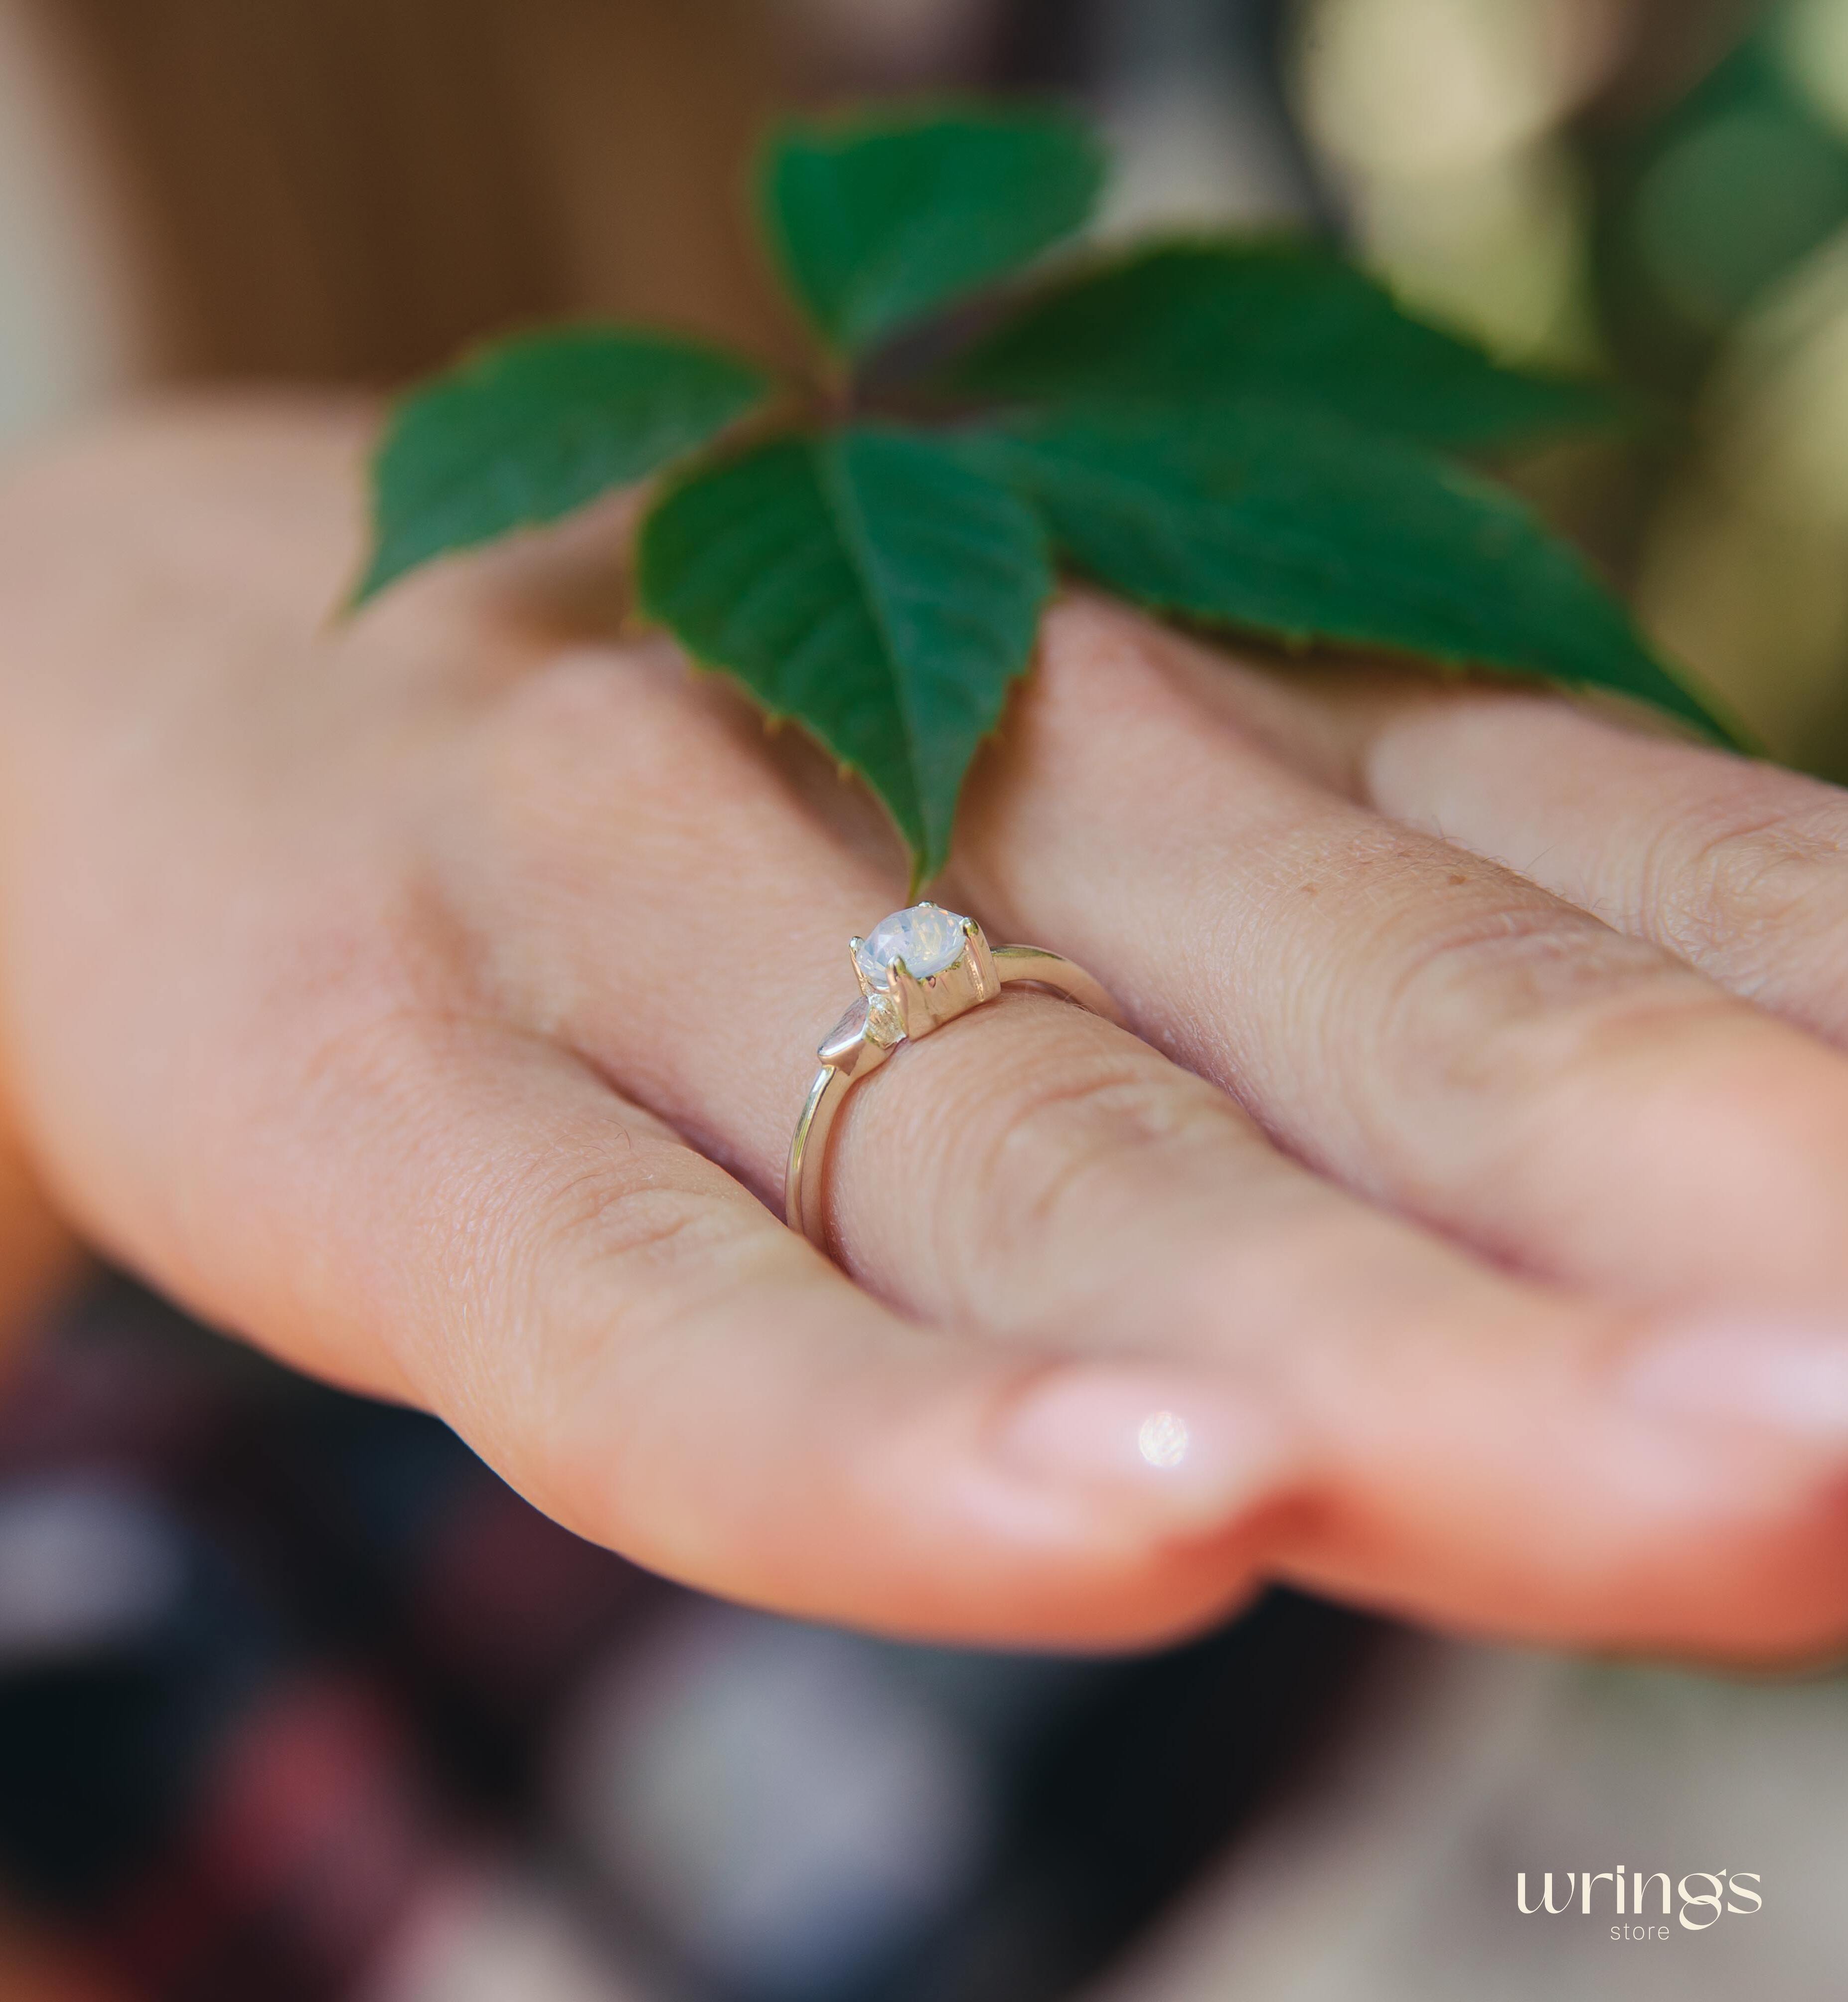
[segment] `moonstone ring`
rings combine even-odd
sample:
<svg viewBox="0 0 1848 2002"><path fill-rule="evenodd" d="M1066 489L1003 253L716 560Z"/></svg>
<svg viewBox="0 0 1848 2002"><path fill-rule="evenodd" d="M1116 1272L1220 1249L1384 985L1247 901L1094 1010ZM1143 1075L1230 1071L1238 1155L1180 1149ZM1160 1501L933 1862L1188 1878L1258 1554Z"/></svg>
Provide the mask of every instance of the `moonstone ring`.
<svg viewBox="0 0 1848 2002"><path fill-rule="evenodd" d="M787 1223L825 1250L828 1244L822 1193L831 1129L848 1090L882 1065L901 1045L932 1032L976 1007L999 999L1004 986L1019 984L1048 989L1114 1022L1121 1023L1121 1012L1107 990L1090 974L1057 954L1024 945L991 947L978 923L926 901L885 918L866 938L853 938L849 948L862 992L818 1050L821 1068L808 1095L792 1139L786 1184Z"/></svg>

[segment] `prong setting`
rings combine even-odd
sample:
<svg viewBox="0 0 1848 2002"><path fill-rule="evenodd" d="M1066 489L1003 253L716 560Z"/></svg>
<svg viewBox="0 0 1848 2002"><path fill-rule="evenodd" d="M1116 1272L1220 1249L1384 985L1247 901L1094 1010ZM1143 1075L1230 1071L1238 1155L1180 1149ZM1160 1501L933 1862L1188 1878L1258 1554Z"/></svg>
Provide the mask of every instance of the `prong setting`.
<svg viewBox="0 0 1848 2002"><path fill-rule="evenodd" d="M978 999L984 1001L999 998L1001 984L985 933L974 919L965 917L961 923L967 943L965 955L973 973Z"/></svg>
<svg viewBox="0 0 1848 2002"><path fill-rule="evenodd" d="M856 972L868 1005L868 1034L880 1041L915 1040L1000 993L1001 984L986 938L977 922L926 901L887 917L866 937L852 942Z"/></svg>
<svg viewBox="0 0 1848 2002"><path fill-rule="evenodd" d="M1091 975L1052 953L1026 945L992 947L977 922L927 902L894 913L851 947L860 993L818 1049L821 1065L792 1136L786 1181L785 1215L790 1226L826 1250L828 1234L823 1209L823 1186L831 1131L846 1092L878 1069L904 1045L999 996L1011 983L1046 988L1111 1020L1121 1020L1120 1010L1106 990Z"/></svg>

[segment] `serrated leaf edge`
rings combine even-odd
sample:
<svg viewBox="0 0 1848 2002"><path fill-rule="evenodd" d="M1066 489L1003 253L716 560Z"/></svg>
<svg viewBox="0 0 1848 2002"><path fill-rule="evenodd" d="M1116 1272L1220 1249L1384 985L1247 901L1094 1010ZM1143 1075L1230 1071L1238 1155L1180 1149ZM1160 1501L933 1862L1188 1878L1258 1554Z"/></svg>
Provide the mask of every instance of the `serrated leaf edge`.
<svg viewBox="0 0 1848 2002"><path fill-rule="evenodd" d="M1645 413L1616 383L1598 375L1535 368L1494 353L1472 330L1409 305L1383 275L1343 256L1337 242L1312 231L1276 225L1235 232L1206 228L1159 230L1122 246L1105 245L1069 252L1051 271L1006 291L997 319L975 333L966 346L950 358L920 385L973 396L982 392L959 375L961 368L1019 323L1062 295L1129 270L1163 254L1179 249L1253 259L1267 255L1288 255L1306 263L1322 260L1364 281L1407 323L1460 344L1490 366L1525 383L1604 401L1609 413L1539 424L1527 436L1535 439L1611 428L1641 420ZM1176 406L1153 396L1142 399L1113 398L1110 401L1168 410ZM1021 397L1023 405L1055 400ZM1229 397L1250 392L1228 389Z"/></svg>
<svg viewBox="0 0 1848 2002"><path fill-rule="evenodd" d="M645 324L567 319L501 334L470 344L449 368L418 382L388 400L385 419L368 460L369 547L358 577L336 605L332 617L337 622L350 619L385 591L432 563L520 536L544 533L595 504L624 484L641 485L677 473L692 461L734 441L744 427L774 418L790 394L790 386L776 372L720 344ZM534 342L576 333L602 333L623 339L649 341L727 363L756 380L756 395L711 433L665 458L633 482L614 482L558 514L533 515L465 542L455 543L377 578L379 543L378 468L402 413L432 390L479 379L509 352Z"/></svg>

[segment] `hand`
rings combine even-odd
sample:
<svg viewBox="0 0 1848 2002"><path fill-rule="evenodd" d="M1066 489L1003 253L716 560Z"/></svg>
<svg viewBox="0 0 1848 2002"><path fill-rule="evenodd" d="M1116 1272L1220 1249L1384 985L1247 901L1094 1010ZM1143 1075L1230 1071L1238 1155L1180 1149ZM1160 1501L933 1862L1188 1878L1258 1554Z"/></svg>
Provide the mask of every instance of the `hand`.
<svg viewBox="0 0 1848 2002"><path fill-rule="evenodd" d="M837 1271L772 1214L815 1045L853 992L843 943L903 898L897 853L860 798L662 642L609 643L608 520L416 581L348 628L326 619L357 560L362 417L305 406L127 420L19 468L0 505L0 945L7 1052L39 1164L91 1236L186 1303L311 1371L438 1411L536 1502L584 1533L697 1584L794 1610L912 1632L1020 1641L1133 1642L1199 1622L1267 1576L1289 1578L1423 1617L1525 1638L1763 1656L1821 1650L1848 1632L1848 1063L1829 1045L1847 1031L1848 800L1806 780L1627 732L1539 698L1232 663L1094 600L1055 612L1037 678L977 778L948 902L1089 966L1122 999L1145 1041L1046 996L1010 996L901 1055L848 1100L829 1176ZM1163 1411L1187 1428L1178 1465L1149 1464L1138 1429Z"/></svg>

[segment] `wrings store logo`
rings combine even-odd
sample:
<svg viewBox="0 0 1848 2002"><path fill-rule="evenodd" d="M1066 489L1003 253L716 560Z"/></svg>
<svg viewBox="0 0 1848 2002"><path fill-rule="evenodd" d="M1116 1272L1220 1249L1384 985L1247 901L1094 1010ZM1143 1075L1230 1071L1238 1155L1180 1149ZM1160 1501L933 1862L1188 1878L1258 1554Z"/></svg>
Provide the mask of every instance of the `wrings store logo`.
<svg viewBox="0 0 1848 2002"><path fill-rule="evenodd" d="M1666 1872L1627 1872L1622 1867L1599 1872L1564 1872L1563 1898L1554 1903L1556 1873L1545 1872L1538 1899L1530 1902L1526 1871L1516 1874L1517 1909L1522 1915L1562 1915L1574 1910L1574 1888L1578 1889L1577 1913L1584 1917L1593 1917L1594 1896L1602 1884L1613 1888L1600 1899L1620 1922L1610 1927L1612 1940L1667 1940L1672 1935L1668 1918L1689 1932L1705 1931L1728 1914L1751 1917L1762 1910L1761 1875L1756 1872L1700 1871L1687 1874L1673 1883ZM1660 1887L1660 1913L1654 1909L1657 1886Z"/></svg>

